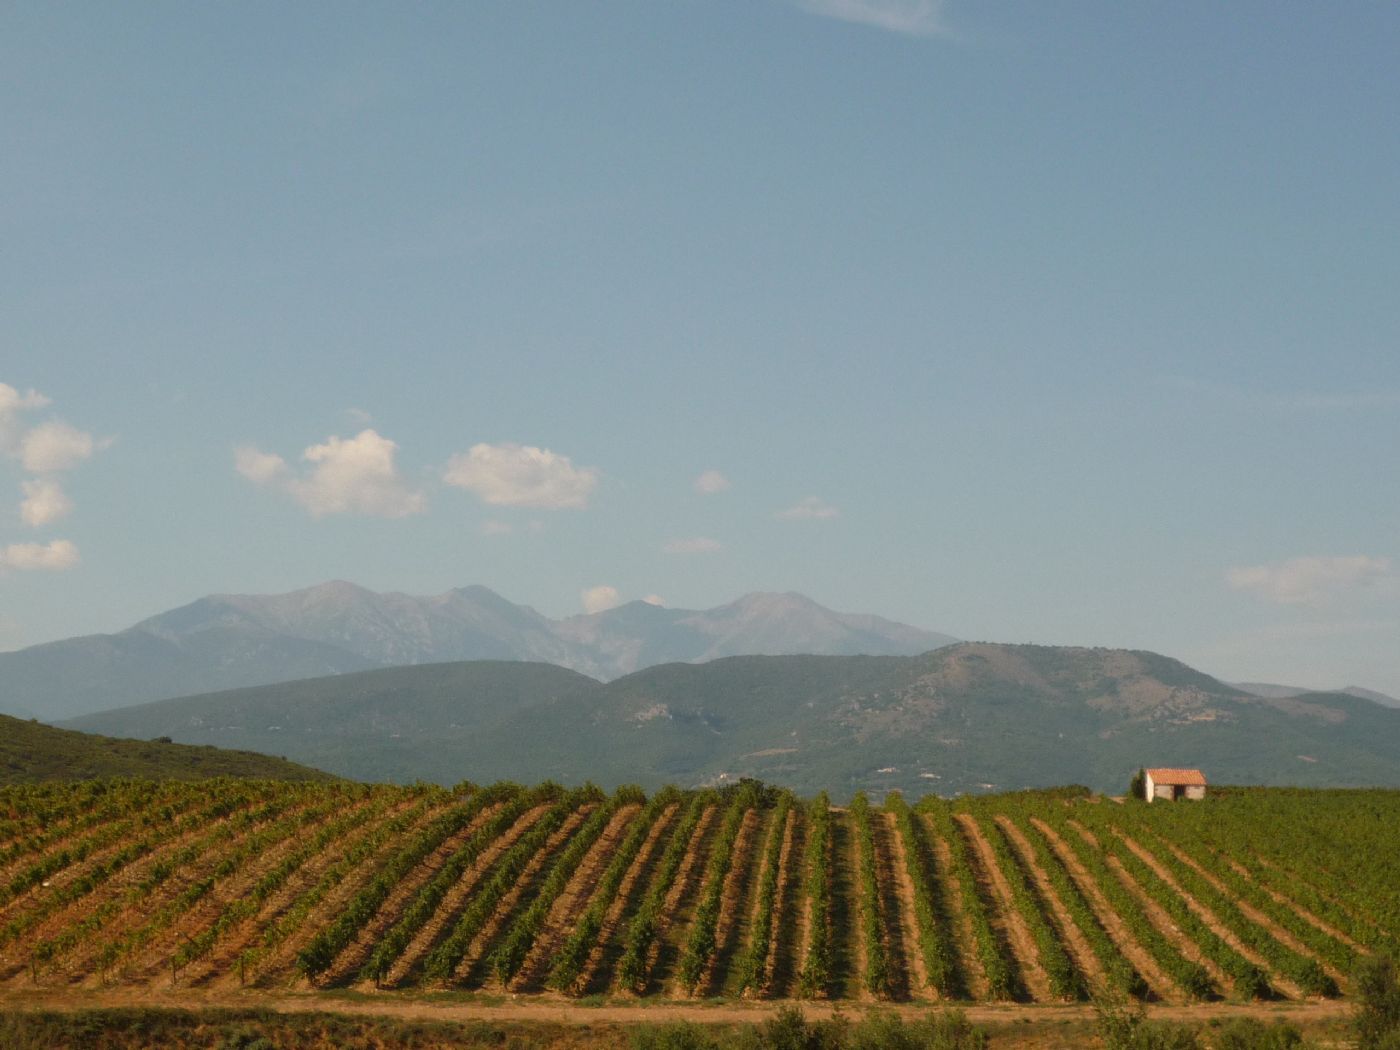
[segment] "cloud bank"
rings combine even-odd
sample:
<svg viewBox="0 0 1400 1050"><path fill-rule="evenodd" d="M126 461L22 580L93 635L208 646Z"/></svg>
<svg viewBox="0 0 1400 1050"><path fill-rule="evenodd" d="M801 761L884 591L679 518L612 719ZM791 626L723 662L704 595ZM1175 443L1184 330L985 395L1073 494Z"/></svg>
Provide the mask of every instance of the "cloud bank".
<svg viewBox="0 0 1400 1050"><path fill-rule="evenodd" d="M944 0L795 0L796 6L809 13L838 20L867 26L904 35L927 37L943 35L948 31L942 19Z"/></svg>
<svg viewBox="0 0 1400 1050"><path fill-rule="evenodd" d="M776 513L776 517L783 520L805 520L828 519L838 517L840 512L837 508L814 496L809 496L790 507Z"/></svg>
<svg viewBox="0 0 1400 1050"><path fill-rule="evenodd" d="M663 549L664 553L673 554L701 554L714 553L723 550L723 544L716 540L707 537L677 538L664 543Z"/></svg>
<svg viewBox="0 0 1400 1050"><path fill-rule="evenodd" d="M732 485L725 475L719 471L711 469L703 472L693 481L693 487L696 492L706 495L712 495L729 489Z"/></svg>
<svg viewBox="0 0 1400 1050"><path fill-rule="evenodd" d="M1391 571L1390 558L1354 555L1350 556L1306 556L1275 563L1231 568L1226 572L1226 581L1231 588L1254 593L1271 602L1286 605L1312 605L1323 604L1343 594L1373 585L1389 576Z"/></svg>
<svg viewBox="0 0 1400 1050"><path fill-rule="evenodd" d="M0 569L11 569L23 571L61 571L74 567L79 561L78 548L69 540L55 540L46 544L34 543L15 543L0 549Z"/></svg>

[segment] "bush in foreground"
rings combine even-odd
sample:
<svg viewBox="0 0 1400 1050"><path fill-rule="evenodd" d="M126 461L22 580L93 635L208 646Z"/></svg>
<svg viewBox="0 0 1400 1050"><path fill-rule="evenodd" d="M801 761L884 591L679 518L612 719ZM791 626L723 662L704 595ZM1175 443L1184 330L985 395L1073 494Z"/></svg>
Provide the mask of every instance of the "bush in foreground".
<svg viewBox="0 0 1400 1050"><path fill-rule="evenodd" d="M949 1011L906 1022L894 1011L874 1011L856 1023L843 1018L810 1023L799 1008L784 1008L763 1024L747 1026L732 1033L718 1033L688 1022L644 1026L633 1033L633 1050L986 1050L989 1044L985 1032L971 1025L960 1011Z"/></svg>
<svg viewBox="0 0 1400 1050"><path fill-rule="evenodd" d="M1358 1050L1400 1050L1400 969L1394 959L1379 955L1363 959L1358 966L1354 979L1354 986L1358 1007L1354 1020Z"/></svg>

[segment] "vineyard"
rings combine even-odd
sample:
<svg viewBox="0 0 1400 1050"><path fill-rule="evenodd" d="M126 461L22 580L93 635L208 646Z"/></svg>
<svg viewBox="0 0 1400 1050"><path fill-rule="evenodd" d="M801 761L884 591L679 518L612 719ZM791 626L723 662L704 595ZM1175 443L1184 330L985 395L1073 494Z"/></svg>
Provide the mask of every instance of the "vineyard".
<svg viewBox="0 0 1400 1050"><path fill-rule="evenodd" d="M1113 995L1157 1003L1342 998L1360 956L1394 949L1400 934L1400 792L1230 789L1201 804L1120 804L1069 789L960 799L855 798L844 808L748 782L718 790L642 792L502 784L483 788L216 780L201 783L112 781L0 788L0 983L11 988L107 987L453 989L569 997L816 999L1061 1003Z"/></svg>

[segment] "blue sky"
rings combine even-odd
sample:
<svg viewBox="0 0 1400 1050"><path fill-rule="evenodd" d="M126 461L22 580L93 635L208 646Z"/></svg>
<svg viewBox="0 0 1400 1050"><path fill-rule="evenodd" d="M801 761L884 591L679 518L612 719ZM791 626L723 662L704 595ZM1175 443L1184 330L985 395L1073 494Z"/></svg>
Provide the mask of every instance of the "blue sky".
<svg viewBox="0 0 1400 1050"><path fill-rule="evenodd" d="M113 629L212 591L281 591L335 577L418 594L479 582L554 616L633 597L704 608L753 590L798 590L840 610L874 612L971 639L1149 647L1226 677L1400 690L1400 136L1396 134L1400 8L1387 4L936 3L917 0L624 0L586 4L513 1L451 4L10 4L0 20L0 647Z"/></svg>

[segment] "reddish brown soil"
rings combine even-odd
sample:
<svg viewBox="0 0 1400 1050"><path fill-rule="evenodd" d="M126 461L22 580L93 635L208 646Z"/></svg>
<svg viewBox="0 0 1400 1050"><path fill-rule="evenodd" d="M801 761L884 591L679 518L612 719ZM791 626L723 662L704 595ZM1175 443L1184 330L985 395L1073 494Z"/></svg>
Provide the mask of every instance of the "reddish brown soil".
<svg viewBox="0 0 1400 1050"><path fill-rule="evenodd" d="M226 932L217 947L205 958L194 962L180 974L182 984L198 984L210 982L222 976L234 983L241 981L236 969L237 961L260 933L274 922L299 899L302 893L315 884L335 853L351 848L373 829L375 820L391 820L414 804L412 798L404 798L386 809L377 808L375 799L371 795L358 803L351 812L355 815L364 815L365 819L354 820L350 831L334 845L334 849L323 851L322 855L309 857L287 879L283 886L267 898L257 913Z"/></svg>
<svg viewBox="0 0 1400 1050"><path fill-rule="evenodd" d="M1248 961L1267 974L1271 985L1293 999L1304 998L1300 988L1268 963L1261 955L1243 943L1233 931L1210 909L1185 890L1165 865L1149 850L1121 830L1116 830L1116 834L1133 853L1141 860L1176 894L1181 897L1187 906L1208 928Z"/></svg>
<svg viewBox="0 0 1400 1050"><path fill-rule="evenodd" d="M995 819L1006 832L1012 848L1034 880L1039 894L1049 905L1061 942L1069 952L1079 973L1083 974L1092 991L1097 994L1106 990L1106 981L1102 966L1056 891L1047 874L1037 862L1034 850L1021 831L1007 815L1000 815Z"/></svg>
<svg viewBox="0 0 1400 1050"><path fill-rule="evenodd" d="M1316 895L1328 900L1341 911L1349 916L1355 924L1368 926L1384 937L1389 938L1389 932L1375 917L1363 911L1358 912L1349 907L1348 903L1308 882L1295 871L1286 870L1264 857L1255 856L1255 860L1260 866L1281 876L1288 883L1308 886Z"/></svg>
<svg viewBox="0 0 1400 1050"><path fill-rule="evenodd" d="M384 900L375 914L361 929L353 941L345 947L335 961L316 982L323 986L335 986L348 980L361 969L381 937L396 923L406 906L442 867L448 859L487 823L500 807L499 803L486 807L469 821L467 825L445 839L436 849L404 876Z"/></svg>
<svg viewBox="0 0 1400 1050"><path fill-rule="evenodd" d="M773 932L766 969L767 983L758 996L763 998L790 993L795 975L809 934L803 888L804 871L802 862L804 839L801 811L795 807L790 811L779 861L779 876L775 895ZM786 937L783 932L790 929L793 933Z"/></svg>
<svg viewBox="0 0 1400 1050"><path fill-rule="evenodd" d="M43 859L65 849L76 847L90 835L104 834L108 824L98 816L85 812L48 829L37 821L30 822L14 836L37 839L0 867L0 886L5 886L14 877ZM144 807L152 813L169 805L178 820L199 802L198 795L184 791L183 786L158 792ZM132 837L144 837L161 832L168 824L143 827L132 819L126 834L78 863L84 868L89 868L102 856L106 856L126 845ZM45 879L52 887L77 877L76 864L56 871ZM0 921L7 919L10 901L0 908ZM35 894L35 889L29 889L21 898Z"/></svg>
<svg viewBox="0 0 1400 1050"><path fill-rule="evenodd" d="M89 919L104 905L146 877L151 869L167 857L185 848L197 840L226 825L231 818L226 817L207 825L187 828L174 836L157 849L114 875L99 893L88 894L56 910L24 934L0 959L0 980L8 980L23 972L36 947Z"/></svg>
<svg viewBox="0 0 1400 1050"><path fill-rule="evenodd" d="M885 829L885 838L891 854L890 868L897 905L897 919L903 949L903 964L907 979L907 990L910 997L938 999L940 994L932 986L920 945L920 932L917 916L915 886L908 872L906 850L898 829L896 818L893 813L880 813L879 817Z"/></svg>
<svg viewBox="0 0 1400 1050"><path fill-rule="evenodd" d="M975 939L965 897L973 888L963 886L961 878L953 874L953 863L950 845L937 833L929 817L923 818L927 839L933 846L933 854L938 871L936 876L947 888L947 897L951 913L955 917L953 929L954 940L958 952L961 972L966 976L969 994L976 999L987 999L990 994L990 985L984 969L975 949Z"/></svg>
<svg viewBox="0 0 1400 1050"><path fill-rule="evenodd" d="M865 985L868 962L864 924L861 920L861 887L858 836L853 819L847 809L832 807L830 812L829 877L831 912L830 944L832 951L832 969L831 990L835 997L858 1002L873 1002L874 998Z"/></svg>
<svg viewBox="0 0 1400 1050"><path fill-rule="evenodd" d="M522 871L515 887L501 898L494 913L474 939L454 971L453 984L477 983L480 978L478 973L498 935L505 932L525 894L531 890L546 866L564 846L597 805L587 803L570 813L557 830L548 837L543 845Z"/></svg>
<svg viewBox="0 0 1400 1050"><path fill-rule="evenodd" d="M1038 818L1031 817L1031 821L1066 867L1070 876L1083 894L1105 931L1128 961L1145 980L1154 997L1161 1001L1167 1001L1176 997L1175 985L1133 935L1116 911L1106 899L1094 878L1053 828Z"/></svg>
<svg viewBox="0 0 1400 1050"><path fill-rule="evenodd" d="M88 979L90 984L106 981L110 975L100 972L100 951L108 945L144 930L155 930L153 924L164 909L172 905L190 886L211 875L219 863L272 823L310 808L310 801L300 800L272 814L267 820L236 832L229 838L214 834L227 830L232 818L227 818L205 829L205 845L200 854L184 868L174 873L142 901L128 905L102 926L102 937L80 947L65 967L67 980ZM132 960L119 960L117 966L122 972Z"/></svg>
<svg viewBox="0 0 1400 1050"><path fill-rule="evenodd" d="M695 902L692 883L697 880L709 851L709 845L718 824L719 807L710 805L702 815L695 829L674 881L666 896L657 925L657 934L648 958L648 973L652 974L653 983L662 983L664 963L676 954L678 945L672 932L686 929Z"/></svg>
<svg viewBox="0 0 1400 1050"><path fill-rule="evenodd" d="M1288 908L1322 932L1360 953L1366 953L1366 949L1352 938L1312 912L1304 908L1267 885L1256 880L1246 867L1234 859L1226 858L1227 862L1240 876L1257 886L1279 904Z"/></svg>
<svg viewBox="0 0 1400 1050"><path fill-rule="evenodd" d="M261 877L295 851L302 836L310 837L341 811L335 807L328 807L309 824L301 823L287 830L287 836L249 859L243 868L225 877L195 905L171 923L166 930L148 944L125 968L126 979L165 985L172 983L171 962L184 942L214 924L229 905L249 892Z"/></svg>
<svg viewBox="0 0 1400 1050"><path fill-rule="evenodd" d="M918 954L915 940L909 937L899 897L899 885L901 877L907 878L907 871L894 865L891 823L892 815L873 809L870 815L874 851L877 898L884 949L886 954L888 979L888 998L907 999L911 994L910 987L915 967L909 957L911 949Z"/></svg>
<svg viewBox="0 0 1400 1050"><path fill-rule="evenodd" d="M450 930L457 916L496 861L548 811L549 804L541 804L526 811L500 836L488 846L443 897L434 913L411 940L403 953L390 969L384 982L387 987L397 987L415 972L427 955Z"/></svg>
<svg viewBox="0 0 1400 1050"><path fill-rule="evenodd" d="M88 875L128 844L126 839L120 839L81 862L60 871L18 897L6 909L0 909L0 923L6 924L22 917L25 922L33 923L28 930L14 939L20 943L34 944L70 925L54 916L91 913L89 900L105 900L109 894L109 886L118 885L126 872L144 869L154 863L153 858L187 843L193 838L208 831L210 825L197 825L193 829L183 828L178 820L143 830L142 838L149 846L148 852L117 871L86 893L64 904L56 904L54 895L77 879ZM0 954L0 978L6 971L7 955ZM14 958L19 959L19 948L14 950ZM36 861L32 856L25 866Z"/></svg>
<svg viewBox="0 0 1400 1050"><path fill-rule="evenodd" d="M1218 987L1233 991L1234 985L1221 968L1205 955L1196 944L1177 927L1169 914L1146 891L1126 869L1116 857L1105 855L1105 862L1120 882L1137 900L1148 918L1164 937L1173 944L1184 957L1204 968ZM1096 849L1100 848L1097 838L1086 828L1072 820L1069 824L1086 842Z"/></svg>
<svg viewBox="0 0 1400 1050"><path fill-rule="evenodd" d="M976 819L969 814L959 813L953 817L965 831L978 863L978 875L990 885L996 905L991 920L994 927L999 927L1004 931L1021 970L1028 991L1036 1002L1050 1002L1054 999L1047 976L1040 962L1033 938L1024 920L1015 907L1010 885Z"/></svg>
<svg viewBox="0 0 1400 1050"><path fill-rule="evenodd" d="M758 912L761 901L759 891L768 874L770 866L767 861L775 836L780 853L774 858L775 900L774 912L770 917L768 950L765 956L761 982L758 989L745 989L742 994L748 999L760 993L770 974L769 963L773 954L772 932L775 926L777 913L776 896L782 865L782 851L788 840L789 821L786 817L780 825L776 820L770 822L757 848L757 855L760 861L754 876L754 891L751 895L744 921L745 931L741 939L745 959L751 953L753 941L758 932ZM729 974L731 981L735 975Z"/></svg>
<svg viewBox="0 0 1400 1050"><path fill-rule="evenodd" d="M679 813L680 805L671 805L657 820L625 875L601 925L597 943L590 953L577 985L577 990L586 990L598 983L616 933L643 886L642 877L651 871L660 854L660 842Z"/></svg>
<svg viewBox="0 0 1400 1050"><path fill-rule="evenodd" d="M594 889L634 819L641 810L641 805L629 804L618 809L552 906L544 927L538 937L518 977L512 984L513 990L537 990L553 961L553 954L568 936L579 916L586 908Z"/></svg>
<svg viewBox="0 0 1400 1050"><path fill-rule="evenodd" d="M359 890L369 882L395 852L401 848L405 839L419 833L454 804L454 800L446 799L438 804L425 806L416 820L397 837L388 839L345 876L306 916L300 927L280 944L259 967L256 974L249 975L253 982L264 987L277 982L296 983L295 963L298 953L328 924L340 913ZM326 867L334 863L334 858L327 854Z"/></svg>
<svg viewBox="0 0 1400 1050"><path fill-rule="evenodd" d="M426 999L388 992L349 999L320 992L268 993L249 990L178 989L161 992L149 988L119 988L87 990L80 998L67 991L48 988L0 991L0 1008L19 1010L82 1010L120 1007L266 1009L283 1013L329 1012L349 1016L378 1016L449 1021L552 1021L583 1025L613 1023L626 1024L684 1020L700 1023L737 1023L761 1021L783 1008L798 1006L810 1019L826 1019L841 1010L850 1016L849 1004L786 1000L733 1001L720 1004L680 1003L584 1005L563 998L521 996L505 1001ZM1149 1018L1204 1025L1229 1017L1249 1017L1305 1024L1344 1020L1354 1008L1335 999L1300 1003L1223 1003L1148 1007ZM973 1023L1058 1024L1095 1018L1093 1005L1069 1005L973 1004L961 1009ZM886 1004L882 1007L909 1018L927 1016L926 1003Z"/></svg>
<svg viewBox="0 0 1400 1050"><path fill-rule="evenodd" d="M713 994L720 994L728 964L735 950L748 938L752 919L748 912L756 877L754 862L763 841L764 816L758 809L750 809L745 815L733 849L733 860L721 893L721 906L715 933L715 950L697 986L697 995L704 991Z"/></svg>
<svg viewBox="0 0 1400 1050"><path fill-rule="evenodd" d="M1291 933L1266 914L1237 896L1218 878L1180 847L1159 838L1158 843L1171 851L1178 860L1192 869L1218 892L1232 899L1236 907L1251 921L1265 930L1275 939L1295 953L1314 960L1339 984L1345 981L1345 975L1310 950Z"/></svg>

